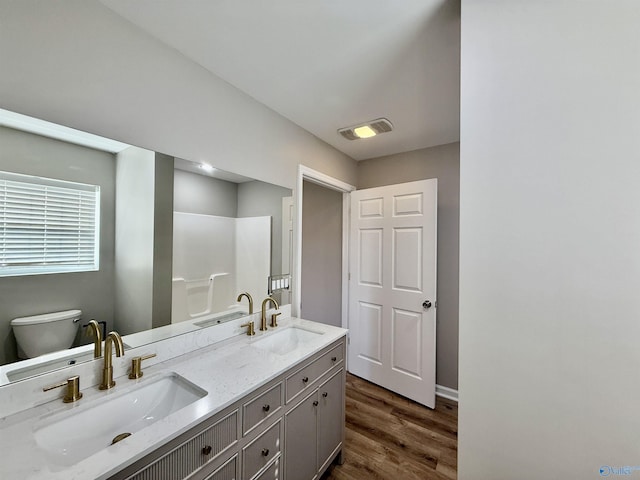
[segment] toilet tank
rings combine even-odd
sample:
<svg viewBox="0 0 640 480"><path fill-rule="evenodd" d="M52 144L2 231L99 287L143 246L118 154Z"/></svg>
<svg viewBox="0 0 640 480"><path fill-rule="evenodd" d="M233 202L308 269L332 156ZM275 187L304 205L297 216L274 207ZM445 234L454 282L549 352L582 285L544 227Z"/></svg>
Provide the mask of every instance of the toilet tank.
<svg viewBox="0 0 640 480"><path fill-rule="evenodd" d="M26 358L33 358L48 353L71 348L80 324L79 321L82 314L81 310L68 310L64 311L49 313L13 319L11 323L19 348Z"/></svg>

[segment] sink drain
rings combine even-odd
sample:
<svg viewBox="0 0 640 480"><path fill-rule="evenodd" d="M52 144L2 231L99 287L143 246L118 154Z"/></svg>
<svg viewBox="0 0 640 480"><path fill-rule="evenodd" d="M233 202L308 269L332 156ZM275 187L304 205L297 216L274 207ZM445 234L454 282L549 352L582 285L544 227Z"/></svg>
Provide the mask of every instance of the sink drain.
<svg viewBox="0 0 640 480"><path fill-rule="evenodd" d="M115 444L131 435L131 433L127 432L119 434L113 438L111 445Z"/></svg>

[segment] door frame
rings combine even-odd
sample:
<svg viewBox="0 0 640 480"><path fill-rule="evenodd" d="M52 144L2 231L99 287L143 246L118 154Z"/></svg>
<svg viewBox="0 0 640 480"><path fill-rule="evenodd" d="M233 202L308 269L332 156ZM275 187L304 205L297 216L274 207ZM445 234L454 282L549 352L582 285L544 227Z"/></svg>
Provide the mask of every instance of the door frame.
<svg viewBox="0 0 640 480"><path fill-rule="evenodd" d="M301 300L302 242L302 224L303 184L305 180L342 193L343 199L342 246L342 287L341 324L343 328L348 328L349 286L348 282L349 268L349 241L350 201L349 194L357 187L301 164L298 164L296 187L294 193L294 264L295 272L293 276L292 311L293 316L300 316L301 308Z"/></svg>

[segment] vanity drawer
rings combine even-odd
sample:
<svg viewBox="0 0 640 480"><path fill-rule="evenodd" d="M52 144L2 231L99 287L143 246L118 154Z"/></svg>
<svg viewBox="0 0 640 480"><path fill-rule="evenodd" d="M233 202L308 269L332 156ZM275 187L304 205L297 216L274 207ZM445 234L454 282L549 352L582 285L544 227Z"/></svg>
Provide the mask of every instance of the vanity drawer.
<svg viewBox="0 0 640 480"><path fill-rule="evenodd" d="M236 410L200 433L178 446L173 450L131 476L127 477L127 480L177 480L184 479L203 466L216 458L229 447L238 441L238 411Z"/></svg>
<svg viewBox="0 0 640 480"><path fill-rule="evenodd" d="M236 454L224 464L209 476L205 477L205 480L236 480L236 473L237 459L238 455Z"/></svg>
<svg viewBox="0 0 640 480"><path fill-rule="evenodd" d="M280 467L279 469L280 459L278 458L261 474L254 480L279 480L281 477L281 473L282 469Z"/></svg>
<svg viewBox="0 0 640 480"><path fill-rule="evenodd" d="M281 421L280 420L254 440L252 443L243 448L242 465L243 479L248 480L252 478L274 458L279 455L281 442L280 434L281 426Z"/></svg>
<svg viewBox="0 0 640 480"><path fill-rule="evenodd" d="M280 383L269 390L261 394L252 400L243 405L242 427L243 436L250 432L252 429L277 412L279 412L282 405L282 383Z"/></svg>
<svg viewBox="0 0 640 480"><path fill-rule="evenodd" d="M285 390L287 403L333 367L342 361L344 356L343 349L343 344L341 343L326 353L310 364L290 376L286 378L286 383Z"/></svg>

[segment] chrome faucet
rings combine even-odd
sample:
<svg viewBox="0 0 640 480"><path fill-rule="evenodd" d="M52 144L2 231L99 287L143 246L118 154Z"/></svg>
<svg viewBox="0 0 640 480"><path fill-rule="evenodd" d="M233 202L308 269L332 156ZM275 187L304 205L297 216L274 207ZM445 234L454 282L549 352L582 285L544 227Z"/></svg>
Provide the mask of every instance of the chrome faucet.
<svg viewBox="0 0 640 480"><path fill-rule="evenodd" d="M276 300L272 297L267 297L263 300L262 304L261 313L261 323L260 330L263 331L267 330L266 309L267 304L270 302L272 303L276 310L280 308Z"/></svg>
<svg viewBox="0 0 640 480"><path fill-rule="evenodd" d="M102 375L102 381L99 387L100 390L106 390L112 388L116 383L113 379L112 352L112 347L115 346L115 352L117 357L124 355L124 346L120 335L116 332L112 330L107 336L105 340L104 353L104 363Z"/></svg>
<svg viewBox="0 0 640 480"><path fill-rule="evenodd" d="M249 314L253 314L253 300L251 295L247 292L242 292L244 293L239 294L237 298L237 302L240 302L243 296L247 296L245 297L248 299L249 305Z"/></svg>
<svg viewBox="0 0 640 480"><path fill-rule="evenodd" d="M94 343L94 358L100 358L102 355L102 335L101 331L100 326L96 320L93 319L88 322L86 333L87 336L93 337Z"/></svg>

